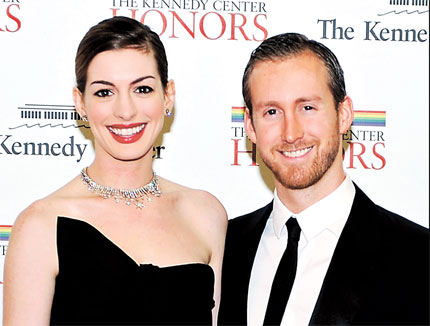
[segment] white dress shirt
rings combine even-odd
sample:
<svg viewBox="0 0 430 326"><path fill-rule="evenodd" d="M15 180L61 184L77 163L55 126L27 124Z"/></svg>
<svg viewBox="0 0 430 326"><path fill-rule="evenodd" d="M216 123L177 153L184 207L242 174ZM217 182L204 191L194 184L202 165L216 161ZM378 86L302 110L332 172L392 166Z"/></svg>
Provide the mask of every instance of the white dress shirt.
<svg viewBox="0 0 430 326"><path fill-rule="evenodd" d="M355 194L355 188L348 175L338 188L326 197L298 214L291 213L280 200L275 189L273 205L273 210L267 222L258 247L251 274L248 297L248 306L247 315L248 325L254 325L259 326L263 324L272 284L278 266L287 245L288 234L285 224L289 217L295 216L301 228L301 233L298 248L298 259L296 276L283 318L281 325L308 325L316 303L325 276L339 238L350 212Z"/></svg>

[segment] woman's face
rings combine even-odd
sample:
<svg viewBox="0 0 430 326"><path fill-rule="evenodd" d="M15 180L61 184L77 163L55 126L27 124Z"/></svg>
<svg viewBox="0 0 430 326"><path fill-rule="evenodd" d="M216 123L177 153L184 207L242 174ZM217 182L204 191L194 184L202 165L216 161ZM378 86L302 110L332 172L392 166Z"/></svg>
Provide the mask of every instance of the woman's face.
<svg viewBox="0 0 430 326"><path fill-rule="evenodd" d="M95 139L95 145L96 155L109 155L113 158L126 161L139 159L146 155L152 155L152 146L163 125L166 109L172 110L175 93L173 80L169 82L164 90L157 69L156 61L152 53L134 49L121 49L102 52L95 56L88 67L85 93L81 94L78 89L74 89L74 99L76 108L81 116L87 116L92 131Z"/></svg>

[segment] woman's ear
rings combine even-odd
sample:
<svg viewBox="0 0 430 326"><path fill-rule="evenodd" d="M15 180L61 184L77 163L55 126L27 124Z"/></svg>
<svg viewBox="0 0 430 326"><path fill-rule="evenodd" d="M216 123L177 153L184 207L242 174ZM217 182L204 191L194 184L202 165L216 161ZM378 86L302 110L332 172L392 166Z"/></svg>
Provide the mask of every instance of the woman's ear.
<svg viewBox="0 0 430 326"><path fill-rule="evenodd" d="M354 114L353 105L351 98L349 96L345 96L344 100L340 103L339 102L338 110L339 132L342 134L346 133L347 131L350 127L352 123L354 118Z"/></svg>
<svg viewBox="0 0 430 326"><path fill-rule="evenodd" d="M166 87L165 91L164 102L164 106L165 110L171 112L173 108L175 101L175 96L176 92L175 88L175 84L173 80L169 80Z"/></svg>
<svg viewBox="0 0 430 326"><path fill-rule="evenodd" d="M82 117L86 117L87 115L83 99L83 95L77 87L74 87L73 90L73 99L77 113Z"/></svg>

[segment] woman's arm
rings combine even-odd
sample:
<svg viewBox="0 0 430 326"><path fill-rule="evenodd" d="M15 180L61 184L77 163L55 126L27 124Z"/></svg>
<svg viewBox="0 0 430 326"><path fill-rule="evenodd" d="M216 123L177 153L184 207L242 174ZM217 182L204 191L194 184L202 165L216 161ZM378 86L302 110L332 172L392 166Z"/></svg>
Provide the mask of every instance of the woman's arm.
<svg viewBox="0 0 430 326"><path fill-rule="evenodd" d="M210 263L211 267L215 270L215 281L214 294L215 306L213 310L213 325L217 325L217 320L220 302L221 294L221 283L222 265L224 249L225 235L226 230L227 226L227 222L220 226L218 233L218 239L215 243L212 251L212 255Z"/></svg>
<svg viewBox="0 0 430 326"><path fill-rule="evenodd" d="M33 204L18 216L13 227L6 256L4 272L4 297L3 322L4 326L17 325L49 325L50 319L50 313L55 285L55 278L58 272L58 266L56 248L56 217L50 217L44 203L38 202Z"/></svg>
<svg viewBox="0 0 430 326"><path fill-rule="evenodd" d="M206 226L206 239L210 239L211 249L211 258L209 264L213 269L215 273L214 298L215 302L215 306L212 311L213 319L213 325L217 325L217 320L221 294L221 283L222 265L224 250L225 239L228 221L226 212L223 206L216 198L211 195L209 195L208 201L201 201L201 203L205 203L205 211L207 212L207 216L205 216Z"/></svg>

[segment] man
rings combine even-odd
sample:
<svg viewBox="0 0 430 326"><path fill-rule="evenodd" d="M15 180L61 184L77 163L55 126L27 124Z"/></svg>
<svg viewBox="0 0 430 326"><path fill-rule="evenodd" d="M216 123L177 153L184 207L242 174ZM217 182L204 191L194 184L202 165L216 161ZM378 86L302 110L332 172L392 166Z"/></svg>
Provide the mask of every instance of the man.
<svg viewBox="0 0 430 326"><path fill-rule="evenodd" d="M376 205L358 188L344 172L342 164L342 134L348 130L353 120L352 100L346 95L343 72L335 55L327 47L300 34L288 33L268 38L252 54L243 76L243 94L247 108L245 114L245 129L250 140L257 145L261 158L273 173L275 186L274 201L263 208L229 222L224 261L219 324L241 324L256 325L269 324L296 325L319 324L429 324L429 238L427 229Z"/></svg>

